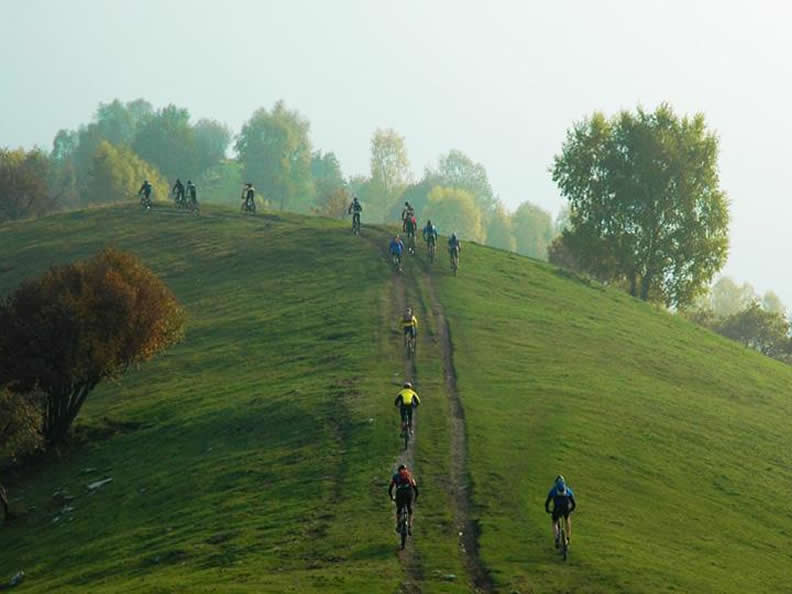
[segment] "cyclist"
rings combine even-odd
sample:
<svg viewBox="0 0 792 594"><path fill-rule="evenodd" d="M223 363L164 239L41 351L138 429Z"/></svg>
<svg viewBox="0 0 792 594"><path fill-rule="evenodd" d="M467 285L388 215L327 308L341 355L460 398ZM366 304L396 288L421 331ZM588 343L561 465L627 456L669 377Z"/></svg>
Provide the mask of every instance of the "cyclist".
<svg viewBox="0 0 792 594"><path fill-rule="evenodd" d="M141 186L137 194L145 199L146 203L150 204L151 195L153 188L149 181L146 179Z"/></svg>
<svg viewBox="0 0 792 594"><path fill-rule="evenodd" d="M436 244L438 236L438 231L435 225L432 224L431 220L428 220L426 226L422 229L423 238L427 244Z"/></svg>
<svg viewBox="0 0 792 594"><path fill-rule="evenodd" d="M187 195L190 201L193 206L197 206L197 189L195 185L188 179L186 186Z"/></svg>
<svg viewBox="0 0 792 594"><path fill-rule="evenodd" d="M461 242L457 236L457 235L454 231L448 241L449 254L452 260L453 260L455 253L458 260L461 250Z"/></svg>
<svg viewBox="0 0 792 594"><path fill-rule="evenodd" d="M178 177L172 189L172 192L175 197L176 204L181 204L184 202L185 192L185 188L180 179Z"/></svg>
<svg viewBox="0 0 792 594"><path fill-rule="evenodd" d="M403 388L398 393L394 401L394 406L399 407L402 423L406 422L409 430L412 434L412 424L413 410L420 405L420 399L418 395L414 390L411 382L407 381L403 384Z"/></svg>
<svg viewBox="0 0 792 594"><path fill-rule="evenodd" d="M412 308L408 306L405 311L401 321L404 335L409 335L410 338L417 339L417 335L418 321L412 310Z"/></svg>
<svg viewBox="0 0 792 594"><path fill-rule="evenodd" d="M251 210L253 205L255 204L255 189L252 184L252 183L247 182L243 188L241 198L248 210Z"/></svg>
<svg viewBox="0 0 792 594"><path fill-rule="evenodd" d="M562 517L565 519L567 527L566 535L567 545L571 539L572 524L570 514L576 509L576 503L574 493L571 488L567 486L566 481L563 475L558 475L555 480L553 486L549 492L545 502L545 509L547 513L552 513L552 521L554 540L557 549L560 545L560 531L559 522ZM549 507L551 500L553 503L553 508L552 512Z"/></svg>
<svg viewBox="0 0 792 594"><path fill-rule="evenodd" d="M407 232L407 223L410 218L414 216L414 208L408 203L410 202L405 202L405 206L402 212L401 217L403 224L403 232Z"/></svg>
<svg viewBox="0 0 792 594"><path fill-rule="evenodd" d="M396 256L398 261L399 265L401 264L401 256L404 249L404 245L397 233L391 241L389 245L389 251L392 256Z"/></svg>
<svg viewBox="0 0 792 594"><path fill-rule="evenodd" d="M416 482L407 468L404 464L400 464L390 483L388 492L391 500L396 502L396 532L399 533L399 514L402 508L406 506L408 513L408 534L412 536L412 524L413 518L412 503L416 502L419 494ZM396 489L395 498L393 493L394 487Z"/></svg>
<svg viewBox="0 0 792 594"><path fill-rule="evenodd" d="M352 202L348 208L348 214L353 214L353 228L356 224L360 226L360 214L362 211L362 206L358 200L358 196L354 196Z"/></svg>

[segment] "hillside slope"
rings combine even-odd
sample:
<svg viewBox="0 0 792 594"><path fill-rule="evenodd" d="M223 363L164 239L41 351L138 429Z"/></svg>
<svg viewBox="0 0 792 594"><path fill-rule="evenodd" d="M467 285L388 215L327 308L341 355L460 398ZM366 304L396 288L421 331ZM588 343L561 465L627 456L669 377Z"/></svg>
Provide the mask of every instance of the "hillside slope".
<svg viewBox="0 0 792 594"><path fill-rule="evenodd" d="M427 291L433 290L450 323L458 382L465 408L474 497L481 523L480 556L504 591L646 592L651 591L759 592L787 589L792 555L787 548L792 530L792 502L784 495L792 489L792 432L788 427L792 406L792 369L623 294L582 282L547 265L495 250L475 247L466 250L459 276L433 275L422 279ZM574 515L571 560L561 568L550 541L550 522L542 505L557 473L564 473L578 496L579 511Z"/></svg>
<svg viewBox="0 0 792 594"><path fill-rule="evenodd" d="M161 207L146 214L131 206L89 210L0 226L0 295L53 264L91 255L108 243L136 252L168 283L189 311L186 341L116 383L100 385L77 422L94 440L9 481L15 507L28 510L21 519L0 527L0 580L23 568L28 576L19 592L209 592L467 592L474 588L503 591L783 591L790 556L784 547L792 530L792 505L782 496L792 485L787 417L792 407L791 370L615 291L587 284L527 258L466 244L459 277L450 276L445 254L430 267L421 252L399 276L391 273L383 253L388 230L364 226L362 238L352 237L345 222L287 215L247 217L211 206L198 218ZM409 553L399 555L385 491L394 464L412 459L422 491ZM570 560L563 566L551 546L544 497L558 471L566 474L579 499ZM417 381L422 400L414 449L401 453L392 395L406 374ZM415 364L404 362L396 318L405 302L416 306L422 327ZM107 476L114 480L90 496L85 484ZM70 512L53 492L65 490L74 497Z"/></svg>

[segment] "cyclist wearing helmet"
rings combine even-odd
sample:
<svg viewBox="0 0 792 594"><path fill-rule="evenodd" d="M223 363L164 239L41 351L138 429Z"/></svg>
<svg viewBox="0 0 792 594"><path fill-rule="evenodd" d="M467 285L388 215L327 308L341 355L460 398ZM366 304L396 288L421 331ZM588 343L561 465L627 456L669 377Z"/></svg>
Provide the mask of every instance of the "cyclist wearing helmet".
<svg viewBox="0 0 792 594"><path fill-rule="evenodd" d="M176 204L181 204L184 202L185 194L185 188L183 184L178 177L172 189L172 193L175 197Z"/></svg>
<svg viewBox="0 0 792 594"><path fill-rule="evenodd" d="M422 233L424 239L427 244L435 244L437 240L438 234L436 226L432 224L431 220L428 220L426 225L423 229Z"/></svg>
<svg viewBox="0 0 792 594"><path fill-rule="evenodd" d="M186 189L187 195L192 205L197 205L197 189L194 183L190 180L188 180L186 185Z"/></svg>
<svg viewBox="0 0 792 594"><path fill-rule="evenodd" d="M455 254L458 261L460 255L461 249L461 242L457 236L458 235L454 232L448 240L448 244L449 254L453 261Z"/></svg>
<svg viewBox="0 0 792 594"><path fill-rule="evenodd" d="M403 223L403 233L408 231L407 227L408 221L414 217L414 208L409 202L405 202L405 206L401 214L401 218Z"/></svg>
<svg viewBox="0 0 792 594"><path fill-rule="evenodd" d="M576 509L576 503L574 493L567 485L563 475L558 475L555 480L553 486L549 492L545 502L545 509L547 513L552 513L552 523L555 546L558 549L560 537L559 522L562 517L565 519L567 527L567 545L571 537L572 526L570 514ZM551 500L553 503L553 508L552 512L549 507Z"/></svg>
<svg viewBox="0 0 792 594"><path fill-rule="evenodd" d="M389 251L392 256L396 256L401 264L401 256L404 249L404 245L400 238L398 234L394 236L389 245Z"/></svg>
<svg viewBox="0 0 792 594"><path fill-rule="evenodd" d="M358 200L358 196L354 196L351 204L349 205L347 214L353 214L353 226L356 222L359 226L360 222L360 214L362 210L362 206Z"/></svg>
<svg viewBox="0 0 792 594"><path fill-rule="evenodd" d="M403 384L403 389L399 391L394 401L394 405L399 407L401 419L403 423L407 423L408 428L412 433L412 425L413 409L417 408L420 404L420 399L417 393L413 389L413 384L408 381Z"/></svg>
<svg viewBox="0 0 792 594"><path fill-rule="evenodd" d="M152 192L152 186L149 180L145 179L138 192L138 196L143 196L147 200L149 200Z"/></svg>
<svg viewBox="0 0 792 594"><path fill-rule="evenodd" d="M403 334L409 334L413 338L417 338L417 332L418 322L416 317L413 312L411 307L408 306L405 311L401 322L403 330Z"/></svg>
<svg viewBox="0 0 792 594"><path fill-rule="evenodd" d="M408 534L412 535L412 524L413 518L412 505L413 501L417 502L418 494L418 490L416 482L405 465L401 464L398 468L397 472L393 475L390 483L388 492L391 500L396 502L396 532L400 532L398 523L400 510L406 506L408 513ZM393 493L394 487L396 489L395 498Z"/></svg>

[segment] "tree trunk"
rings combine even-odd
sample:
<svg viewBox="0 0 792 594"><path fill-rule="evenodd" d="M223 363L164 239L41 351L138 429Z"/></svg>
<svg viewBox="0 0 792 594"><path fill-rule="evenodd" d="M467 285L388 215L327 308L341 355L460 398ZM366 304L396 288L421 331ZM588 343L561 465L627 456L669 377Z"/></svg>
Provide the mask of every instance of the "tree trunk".
<svg viewBox="0 0 792 594"><path fill-rule="evenodd" d="M637 284L637 276L635 272L631 272L629 276L630 288L630 295L634 297L638 297Z"/></svg>
<svg viewBox="0 0 792 594"><path fill-rule="evenodd" d="M647 272L643 277L641 281L640 299L646 301L648 300L649 291L651 286L651 282L653 278L653 273Z"/></svg>

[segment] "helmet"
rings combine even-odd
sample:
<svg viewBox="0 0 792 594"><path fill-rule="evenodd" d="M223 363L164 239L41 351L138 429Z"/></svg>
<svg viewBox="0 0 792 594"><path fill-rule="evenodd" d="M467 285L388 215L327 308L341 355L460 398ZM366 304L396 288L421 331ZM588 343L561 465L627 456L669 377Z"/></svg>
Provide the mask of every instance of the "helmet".
<svg viewBox="0 0 792 594"><path fill-rule="evenodd" d="M189 184L187 185L192 184L191 180L188 179L187 184Z"/></svg>
<svg viewBox="0 0 792 594"><path fill-rule="evenodd" d="M555 480L555 486L558 491L563 494L566 493L567 488L565 479L563 475L558 475Z"/></svg>
<svg viewBox="0 0 792 594"><path fill-rule="evenodd" d="M144 184L148 184L149 182L149 180L148 179L144 179Z"/></svg>
<svg viewBox="0 0 792 594"><path fill-rule="evenodd" d="M406 381L405 383L404 381L403 388L405 388L412 389L413 387L412 383L408 381Z"/></svg>
<svg viewBox="0 0 792 594"><path fill-rule="evenodd" d="M406 465L404 464L400 464L397 471L406 470Z"/></svg>

